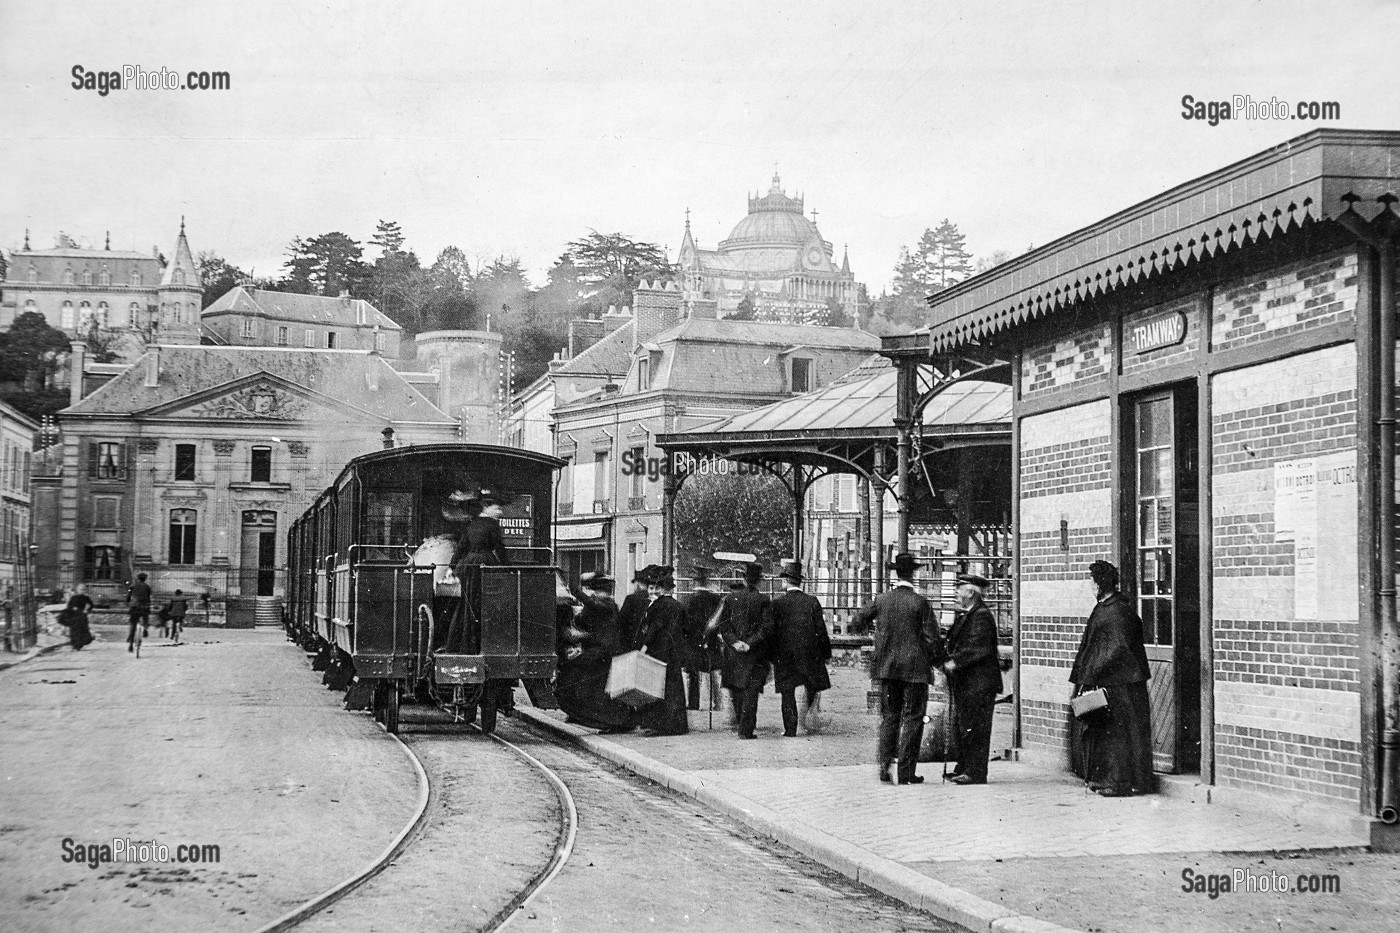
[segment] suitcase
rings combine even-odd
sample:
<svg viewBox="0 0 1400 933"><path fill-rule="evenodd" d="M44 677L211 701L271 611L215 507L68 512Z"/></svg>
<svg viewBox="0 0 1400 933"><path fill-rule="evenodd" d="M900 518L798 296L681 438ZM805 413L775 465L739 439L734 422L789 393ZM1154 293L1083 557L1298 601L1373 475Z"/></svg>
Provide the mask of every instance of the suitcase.
<svg viewBox="0 0 1400 933"><path fill-rule="evenodd" d="M610 698L635 708L639 708L664 699L666 664L637 650L613 657L610 667L606 689Z"/></svg>

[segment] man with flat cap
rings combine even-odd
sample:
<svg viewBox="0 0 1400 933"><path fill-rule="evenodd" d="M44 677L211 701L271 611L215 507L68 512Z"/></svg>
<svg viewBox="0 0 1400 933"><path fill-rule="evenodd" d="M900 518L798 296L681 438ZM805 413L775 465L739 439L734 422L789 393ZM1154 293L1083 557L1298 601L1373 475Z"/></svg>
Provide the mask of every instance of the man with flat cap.
<svg viewBox="0 0 1400 933"><path fill-rule="evenodd" d="M958 609L946 640L944 669L948 676L956 731L959 744L959 761L951 781L958 785L986 784L987 779L991 733L996 698L1002 687L998 648L998 634L994 617L984 601L988 580L980 575L968 573L957 577Z"/></svg>
<svg viewBox="0 0 1400 933"><path fill-rule="evenodd" d="M895 571L897 583L856 615L859 623L875 625L872 679L879 684L881 718L878 735L877 756L880 782L891 783L890 766L897 761L897 780L899 784L918 784L924 781L916 772L932 668L941 651L938 627L927 600L914 590L913 581L916 564L913 554L901 552L888 567Z"/></svg>
<svg viewBox="0 0 1400 933"><path fill-rule="evenodd" d="M796 737L799 720L803 722L820 692L831 687L826 664L832 652L820 601L802 591L803 576L801 562L794 560L784 560L779 574L786 582L785 592L772 601L775 630L773 662L775 688L780 695L784 737ZM795 691L800 686L805 688L805 699L800 716Z"/></svg>
<svg viewBox="0 0 1400 933"><path fill-rule="evenodd" d="M758 698L768 677L770 641L774 626L771 603L767 596L758 591L757 587L762 578L763 567L756 563L747 563L744 573L744 588L731 593L724 601L718 633L729 649L726 653L723 671L723 685L730 691L737 718L738 732L741 739L754 739Z"/></svg>

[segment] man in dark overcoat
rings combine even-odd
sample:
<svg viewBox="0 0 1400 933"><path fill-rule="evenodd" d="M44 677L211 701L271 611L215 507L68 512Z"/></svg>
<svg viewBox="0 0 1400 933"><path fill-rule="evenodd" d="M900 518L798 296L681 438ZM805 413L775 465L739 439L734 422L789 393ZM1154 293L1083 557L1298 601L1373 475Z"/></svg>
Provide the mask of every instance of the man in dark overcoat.
<svg viewBox="0 0 1400 933"><path fill-rule="evenodd" d="M718 631L728 648L724 661L723 684L730 692L737 715L738 732L741 739L754 739L758 699L768 675L770 642L774 626L770 599L756 589L762 578L762 566L756 563L748 563L744 573L745 588L733 592L726 598Z"/></svg>
<svg viewBox="0 0 1400 933"><path fill-rule="evenodd" d="M960 752L952 782L959 785L986 784L991 733L996 697L1003 687L998 652L998 634L994 617L983 599L989 580L977 574L959 575L957 590L960 606L946 640L944 669L948 676Z"/></svg>
<svg viewBox="0 0 1400 933"><path fill-rule="evenodd" d="M1102 560L1091 563L1089 570L1097 599L1087 623L1069 678L1076 686L1076 693L1105 687L1109 710L1088 728L1087 738L1093 753L1086 777L1101 796L1114 797L1153 792L1156 784L1152 764L1151 717L1147 685L1150 675L1144 643L1143 624L1128 598L1119 591L1119 572L1113 564Z"/></svg>
<svg viewBox="0 0 1400 933"><path fill-rule="evenodd" d="M648 587L658 569L658 565L649 565L636 572L633 578L634 590L624 598L618 614L618 624L623 643L630 651L635 642L646 610L652 599Z"/></svg>
<svg viewBox="0 0 1400 933"><path fill-rule="evenodd" d="M803 575L800 561L784 561L779 576L786 580L786 591L771 602L775 628L775 644L773 658L775 688L780 695L784 732L785 737L796 736L800 718L804 722L820 691L829 689L831 685L826 665L831 656L831 645L820 601L801 590ZM800 686L805 687L806 695L800 717L795 690Z"/></svg>
<svg viewBox="0 0 1400 933"><path fill-rule="evenodd" d="M912 554L904 552L897 555L890 567L896 573L897 583L856 615L861 624L875 624L874 649L871 676L879 685L881 720L879 727L877 753L880 782L891 783L890 765L897 760L897 779L899 784L916 784L924 782L916 773L932 667L941 650L939 630L927 600L914 590L913 579L916 563Z"/></svg>
<svg viewBox="0 0 1400 933"><path fill-rule="evenodd" d="M723 597L710 587L711 570L707 565L697 562L692 568L695 590L680 600L684 617L684 635L688 656L685 669L687 677L687 704L689 709L700 710L700 683L702 674L707 675L719 666L722 651L713 633L718 625L718 617L723 604Z"/></svg>

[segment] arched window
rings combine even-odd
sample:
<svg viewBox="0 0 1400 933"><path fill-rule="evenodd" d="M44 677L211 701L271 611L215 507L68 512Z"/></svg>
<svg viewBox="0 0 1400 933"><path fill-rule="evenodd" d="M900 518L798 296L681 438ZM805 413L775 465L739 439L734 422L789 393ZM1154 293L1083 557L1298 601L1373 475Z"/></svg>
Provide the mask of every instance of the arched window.
<svg viewBox="0 0 1400 933"><path fill-rule="evenodd" d="M177 325L182 323L182 306L177 302L173 302L170 308L170 319L171 323Z"/></svg>
<svg viewBox="0 0 1400 933"><path fill-rule="evenodd" d="M38 283L38 270L32 263L28 270L28 281L31 283Z"/></svg>
<svg viewBox="0 0 1400 933"><path fill-rule="evenodd" d="M63 279L63 284L67 285L71 285L75 283L75 278L73 270L70 267L64 270Z"/></svg>
<svg viewBox="0 0 1400 933"><path fill-rule="evenodd" d="M95 319L98 327L105 329L110 327L110 310L108 305L105 301L98 304Z"/></svg>
<svg viewBox="0 0 1400 933"><path fill-rule="evenodd" d="M170 511L168 563L172 565L194 565L196 553L197 513L191 509L174 509Z"/></svg>
<svg viewBox="0 0 1400 933"><path fill-rule="evenodd" d="M78 317L77 321L79 329L85 330L91 325L92 319L92 309L89 301L82 301L78 308Z"/></svg>
<svg viewBox="0 0 1400 933"><path fill-rule="evenodd" d="M133 301L128 305L128 319L125 325L134 327L138 325L139 320L140 322L141 307L140 303Z"/></svg>
<svg viewBox="0 0 1400 933"><path fill-rule="evenodd" d="M82 274L83 286L91 286L93 283L93 277L91 269L85 269Z"/></svg>
<svg viewBox="0 0 1400 933"><path fill-rule="evenodd" d="M104 264L99 276L99 283L103 286L109 286L111 283L111 277L110 270Z"/></svg>
<svg viewBox="0 0 1400 933"><path fill-rule="evenodd" d="M130 274L130 285L134 287L138 287L142 284L141 280L141 276L138 270L133 269Z"/></svg>
<svg viewBox="0 0 1400 933"><path fill-rule="evenodd" d="M61 306L60 319L60 328L66 330L70 330L74 327L75 321L73 302L65 300Z"/></svg>
<svg viewBox="0 0 1400 933"><path fill-rule="evenodd" d="M193 302L186 305L187 319L192 323L197 323L199 320L199 315L197 306Z"/></svg>
<svg viewBox="0 0 1400 933"><path fill-rule="evenodd" d="M38 309L37 305L33 299L27 299L22 313L38 313Z"/></svg>

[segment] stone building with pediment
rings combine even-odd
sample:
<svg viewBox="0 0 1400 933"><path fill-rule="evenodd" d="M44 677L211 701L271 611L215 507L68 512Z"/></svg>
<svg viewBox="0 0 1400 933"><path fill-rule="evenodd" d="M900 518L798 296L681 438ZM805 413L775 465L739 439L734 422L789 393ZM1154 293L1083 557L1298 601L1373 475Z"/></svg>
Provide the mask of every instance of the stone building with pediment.
<svg viewBox="0 0 1400 933"><path fill-rule="evenodd" d="M196 599L208 593L215 620L226 607L230 624L250 624L259 605L274 618L283 591L286 529L352 458L386 446L496 439L461 435L462 422L446 414L375 351L223 346L151 346L139 360L84 396L75 389L74 404L59 414L60 440L40 453L33 476L37 583L41 590L84 582L98 604L122 605L128 581L143 571L162 598L179 588Z"/></svg>

